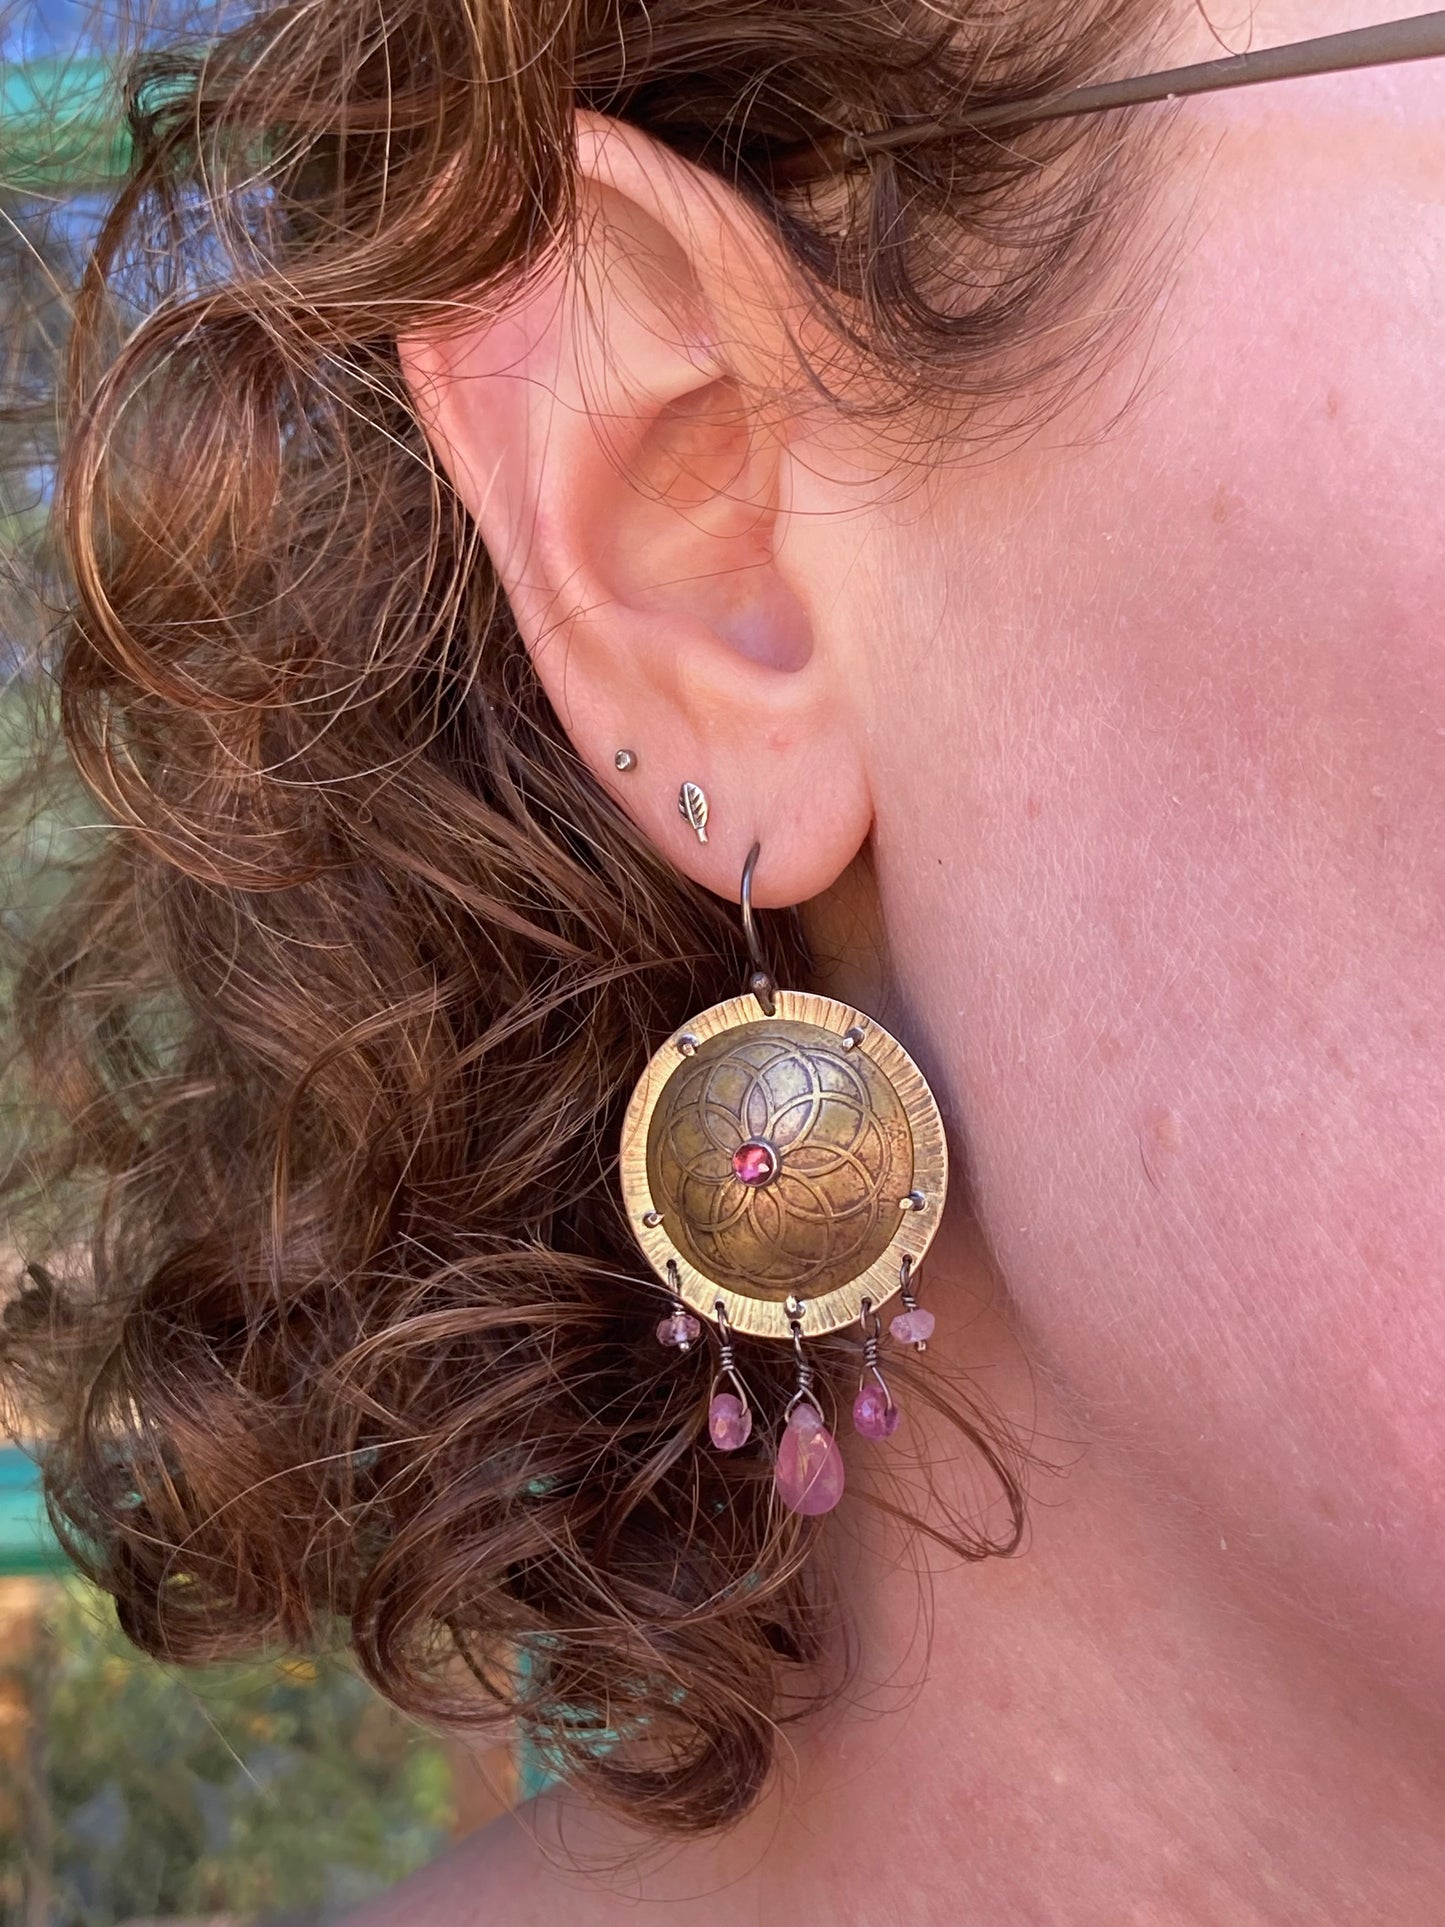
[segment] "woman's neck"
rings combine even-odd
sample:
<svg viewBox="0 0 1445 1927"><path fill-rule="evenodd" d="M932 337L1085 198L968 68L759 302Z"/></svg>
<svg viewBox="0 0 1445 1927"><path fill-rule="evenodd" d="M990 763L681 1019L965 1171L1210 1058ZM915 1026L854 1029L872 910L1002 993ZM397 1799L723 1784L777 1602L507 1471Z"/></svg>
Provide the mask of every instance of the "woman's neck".
<svg viewBox="0 0 1445 1927"><path fill-rule="evenodd" d="M811 1747L792 1835L803 1840L826 1820L837 1852L866 1839L866 1816L878 1794L879 1891L900 1894L899 1918L930 1918L905 1898L919 1868L932 1868L938 1915L996 1926L1138 1921L1229 1927L1336 1920L1406 1927L1438 1920L1445 1886L1445 1747L1412 1710L1408 1689L1368 1674L1306 1606L1284 1600L1270 1573L1270 1547L1229 1541L1208 1518L1168 1509L1141 1454L1131 1452L1125 1411L1087 1427L1047 1379L1038 1342L1021 1349L988 1313L943 1342L1032 1436L1052 1470L1033 1477L1029 1540L1021 1557L934 1576L927 1678L910 1709L884 1721L840 1720L837 1744ZM880 1684L921 1635L909 1578L863 1570L854 1579L865 1666ZM949 1258L932 1260L937 1301ZM954 1269L984 1275L956 1251Z"/></svg>
<svg viewBox="0 0 1445 1927"><path fill-rule="evenodd" d="M1120 1927L1290 1927L1348 1918L1353 1927L1429 1927L1445 1892L1445 1749L1412 1712L1408 1690L1365 1675L1307 1610L1283 1601L1271 1585L1267 1547L1228 1543L1205 1519L1166 1512L1123 1439L1093 1439L987 1301L986 1270L964 1237L930 1258L930 1299L941 1315L929 1362L967 1371L1031 1441L1045 1468L1034 1475L1029 1536L1019 1557L964 1567L935 1555L920 1587L916 1554L886 1542L864 1506L836 1518L839 1558L859 1659L850 1687L830 1715L787 1731L778 1787L743 1827L721 1841L650 1850L560 1792L491 1830L360 1918L361 1927L462 1927L474 1921L636 1923L638 1899L652 1900L669 1927L734 1927L741 1919L808 1927L976 1921L983 1927ZM961 1504L978 1471L940 1438L933 1475ZM869 1464L861 1445L849 1472L861 1484Z"/></svg>
<svg viewBox="0 0 1445 1927"><path fill-rule="evenodd" d="M478 1837L355 1927L469 1927L472 1921L636 1927L638 1899L652 1900L665 1927L894 1927L972 1927L1320 1927L1432 1927L1445 1893L1445 1743L1413 1710L1408 1686L1371 1675L1318 1617L1273 1582L1268 1543L1241 1543L1165 1494L1176 1487L1131 1432L1128 1410L1083 1413L1049 1371L1048 1333L1018 1336L978 1235L958 1216L927 1258L926 1296L939 1321L924 1367L959 1374L1006 1417L1034 1456L1028 1536L1018 1556L968 1566L931 1552L921 1579L919 1542L900 1543L864 1505L844 1509L827 1526L858 1661L847 1691L828 1715L785 1728L776 1785L749 1821L721 1841L653 1848L560 1791ZM906 1038L911 1026L889 997L891 978L871 871L862 859L828 897L809 905L808 933L823 990L869 1009ZM915 1399L904 1431L887 1446L851 1441L849 1476L856 1488L911 1444L930 1465L939 1508L977 1512L987 1495L978 1463L944 1427L933 1437Z"/></svg>

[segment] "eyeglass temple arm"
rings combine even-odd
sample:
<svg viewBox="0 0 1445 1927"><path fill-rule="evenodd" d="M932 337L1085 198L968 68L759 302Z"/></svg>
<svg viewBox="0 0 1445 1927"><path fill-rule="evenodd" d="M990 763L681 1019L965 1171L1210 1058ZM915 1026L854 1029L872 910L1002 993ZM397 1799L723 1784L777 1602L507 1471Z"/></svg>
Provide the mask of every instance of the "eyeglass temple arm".
<svg viewBox="0 0 1445 1927"><path fill-rule="evenodd" d="M1279 80L1445 57L1445 10L1146 75L1082 87L1060 94L998 104L971 113L902 125L876 132L840 135L779 158L777 178L795 182L821 176L841 165L857 164L869 157L970 130L1016 126Z"/></svg>

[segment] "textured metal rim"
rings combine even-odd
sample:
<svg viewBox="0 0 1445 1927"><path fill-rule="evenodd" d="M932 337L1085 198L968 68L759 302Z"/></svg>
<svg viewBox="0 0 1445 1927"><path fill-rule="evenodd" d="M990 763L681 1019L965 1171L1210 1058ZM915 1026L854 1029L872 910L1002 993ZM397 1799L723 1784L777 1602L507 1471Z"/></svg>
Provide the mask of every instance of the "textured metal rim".
<svg viewBox="0 0 1445 1927"><path fill-rule="evenodd" d="M776 991L774 1018L817 1026L843 1038L851 1031L861 1033L855 1048L881 1071L899 1095L913 1137L915 1204L900 1203L898 1228L882 1255L848 1284L805 1300L800 1324L805 1337L839 1329L858 1320L865 1297L877 1308L900 1289L902 1259L909 1255L917 1266L931 1243L941 1219L947 1189L947 1149L941 1117L927 1080L902 1045L865 1012L817 993L781 990ZM735 1332L786 1340L792 1335L785 1304L718 1285L684 1256L669 1234L665 1222L647 1223L654 1212L647 1167L647 1148L652 1115L667 1083L686 1060L678 1039L700 1044L717 1035L765 1021L755 997L746 994L712 1006L681 1024L650 1060L630 1099L622 1130L619 1179L624 1203L636 1240L661 1282L668 1284L670 1265L675 1267L681 1298L698 1314L712 1321L719 1299Z"/></svg>

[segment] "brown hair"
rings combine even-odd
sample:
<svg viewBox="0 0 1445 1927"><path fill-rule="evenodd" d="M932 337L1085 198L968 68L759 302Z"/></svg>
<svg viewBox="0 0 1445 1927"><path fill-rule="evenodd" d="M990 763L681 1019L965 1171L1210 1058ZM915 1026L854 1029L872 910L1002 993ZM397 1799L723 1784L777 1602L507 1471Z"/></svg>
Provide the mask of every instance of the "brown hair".
<svg viewBox="0 0 1445 1927"><path fill-rule="evenodd" d="M77 304L60 504L74 602L58 670L63 729L75 764L111 824L43 938L18 1000L30 1075L62 1120L44 1187L88 1252L81 1282L39 1265L8 1321L8 1360L55 1428L45 1470L55 1522L143 1648L182 1661L344 1636L383 1693L423 1717L469 1722L516 1717L590 1794L665 1830L702 1830L745 1812L769 1773L777 1729L833 1623L811 1523L777 1516L764 1442L728 1458L702 1450L710 1359L664 1355L651 1338L661 1305L613 1199L619 1109L658 1036L745 980L734 912L668 870L581 766L543 698L485 555L427 450L399 375L394 337L443 302L494 297L568 237L575 108L622 117L734 183L768 218L843 342L912 393L1042 395L1094 339L1079 298L1116 227L1121 126L1108 120L938 141L810 193L774 181L776 155L835 132L1045 91L1119 69L1159 9L1136 0L1029 0L944 13L917 0L330 0L265 8L202 50L149 51L130 71L134 173L106 220ZM927 1525L975 1558L1016 1544L1022 1504L1016 1453L962 1389L915 1381L983 1455L1003 1526ZM777 1410L789 1362L761 1352L749 1368ZM771 919L782 975L807 971L793 924Z"/></svg>

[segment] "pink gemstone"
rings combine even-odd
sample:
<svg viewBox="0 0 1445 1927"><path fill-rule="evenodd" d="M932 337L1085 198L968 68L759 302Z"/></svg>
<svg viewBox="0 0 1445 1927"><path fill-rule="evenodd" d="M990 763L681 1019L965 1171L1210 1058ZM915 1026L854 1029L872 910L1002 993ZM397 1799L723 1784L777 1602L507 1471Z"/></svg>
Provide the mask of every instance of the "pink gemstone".
<svg viewBox="0 0 1445 1927"><path fill-rule="evenodd" d="M891 1320L890 1331L893 1338L900 1343L926 1343L934 1333L936 1321L933 1313L925 1308L917 1307L912 1310L900 1313Z"/></svg>
<svg viewBox="0 0 1445 1927"><path fill-rule="evenodd" d="M743 1401L733 1394L724 1392L716 1394L712 1399L709 1410L709 1432L713 1445L720 1451L730 1452L739 1449L749 1438L752 1427L751 1411Z"/></svg>
<svg viewBox="0 0 1445 1927"><path fill-rule="evenodd" d="M843 1495L845 1476L841 1452L816 1410L805 1401L790 1414L779 1446L774 1476L780 1498L788 1509L804 1516L816 1516L832 1511Z"/></svg>
<svg viewBox="0 0 1445 1927"><path fill-rule="evenodd" d="M695 1342L701 1336L701 1326L698 1318L686 1313L674 1313L663 1319L657 1327L657 1340L665 1346L683 1348Z"/></svg>
<svg viewBox="0 0 1445 1927"><path fill-rule="evenodd" d="M901 1417L900 1408L889 1399L883 1388L875 1381L864 1385L858 1393L853 1406L853 1419L856 1431L865 1438L879 1440L889 1437L898 1429Z"/></svg>
<svg viewBox="0 0 1445 1927"><path fill-rule="evenodd" d="M733 1173L743 1184L754 1187L767 1183L777 1174L779 1160L773 1146L761 1140L749 1140L741 1145L733 1154L731 1162Z"/></svg>

